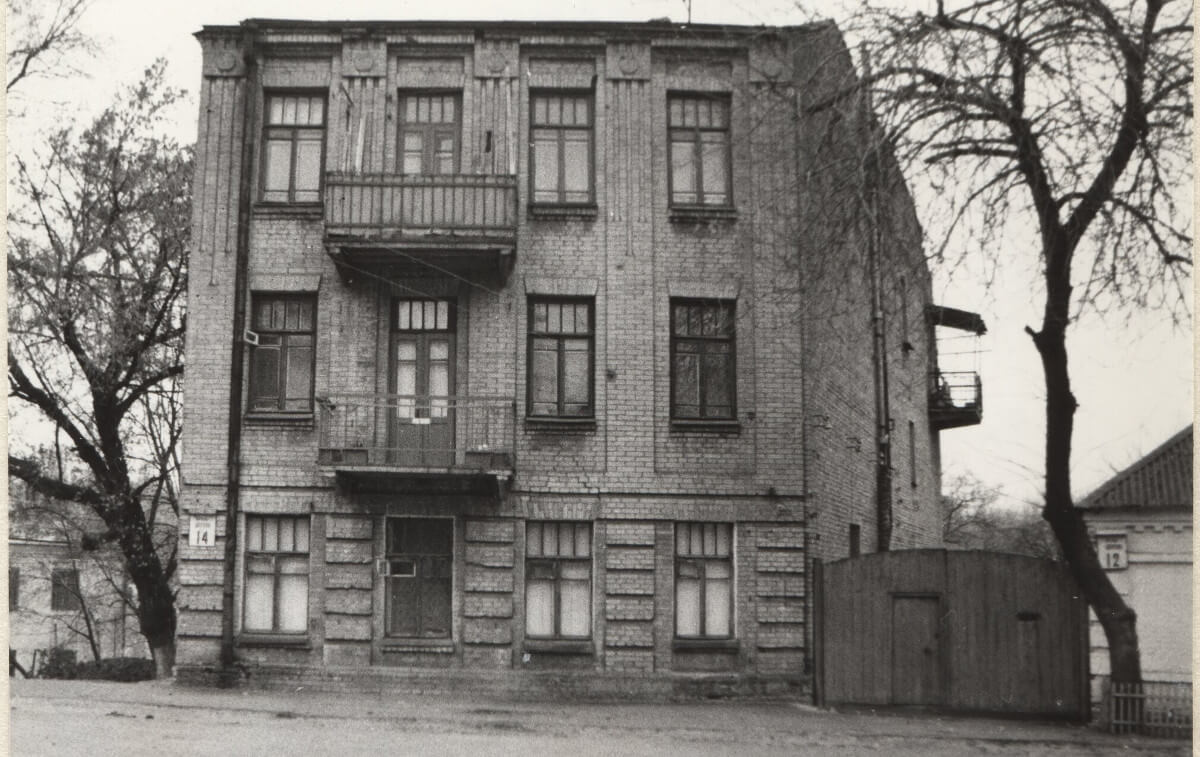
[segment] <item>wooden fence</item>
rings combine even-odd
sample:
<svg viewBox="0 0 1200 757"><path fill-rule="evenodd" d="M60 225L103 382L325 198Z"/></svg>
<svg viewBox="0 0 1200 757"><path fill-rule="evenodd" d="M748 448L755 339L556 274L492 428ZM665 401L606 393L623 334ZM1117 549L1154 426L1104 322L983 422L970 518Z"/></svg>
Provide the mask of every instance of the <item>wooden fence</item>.
<svg viewBox="0 0 1200 757"><path fill-rule="evenodd" d="M1087 683L1087 608L1066 568L1059 563L1011 554L937 550L915 550L879 553L817 566L816 636L818 704L916 705L963 711L1031 714L1086 719L1089 706Z"/></svg>

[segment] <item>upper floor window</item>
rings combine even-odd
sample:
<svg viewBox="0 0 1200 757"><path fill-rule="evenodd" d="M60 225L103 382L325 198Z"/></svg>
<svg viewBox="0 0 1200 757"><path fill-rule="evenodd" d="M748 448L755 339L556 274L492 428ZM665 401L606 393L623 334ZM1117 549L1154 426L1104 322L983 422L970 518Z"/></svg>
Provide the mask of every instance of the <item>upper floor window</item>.
<svg viewBox="0 0 1200 757"><path fill-rule="evenodd" d="M457 172L459 159L460 111L457 94L422 94L402 94L400 98L399 160L401 173L421 175L452 174Z"/></svg>
<svg viewBox="0 0 1200 757"><path fill-rule="evenodd" d="M307 631L309 572L310 523L308 517L246 516L245 577L243 607L243 630L255 632L302 633Z"/></svg>
<svg viewBox="0 0 1200 757"><path fill-rule="evenodd" d="M252 348L249 397L249 410L271 412L308 412L312 410L315 339L316 296L310 294L254 294L250 329L257 334L257 344Z"/></svg>
<svg viewBox="0 0 1200 757"><path fill-rule="evenodd" d="M531 193L533 203L576 204L592 202L593 117L592 98L591 94L535 94L532 98L530 171Z"/></svg>
<svg viewBox="0 0 1200 757"><path fill-rule="evenodd" d="M729 98L698 95L671 95L668 101L668 115L670 154L669 176L671 205L732 206L730 171Z"/></svg>
<svg viewBox="0 0 1200 757"><path fill-rule="evenodd" d="M78 570L73 568L65 568L61 569L53 569L51 576L51 611L79 611L82 607L82 598Z"/></svg>
<svg viewBox="0 0 1200 757"><path fill-rule="evenodd" d="M528 413L530 417L590 418L594 415L593 389L594 339L593 302L591 298L531 298L529 302L528 369Z"/></svg>
<svg viewBox="0 0 1200 757"><path fill-rule="evenodd" d="M275 94L266 96L266 113L264 129L262 200L268 202L297 203L313 203L320 202L321 174L324 139L325 95L295 94Z"/></svg>
<svg viewBox="0 0 1200 757"><path fill-rule="evenodd" d="M734 301L672 299L671 307L671 416L678 420L734 420L736 407L735 362L735 305Z"/></svg>

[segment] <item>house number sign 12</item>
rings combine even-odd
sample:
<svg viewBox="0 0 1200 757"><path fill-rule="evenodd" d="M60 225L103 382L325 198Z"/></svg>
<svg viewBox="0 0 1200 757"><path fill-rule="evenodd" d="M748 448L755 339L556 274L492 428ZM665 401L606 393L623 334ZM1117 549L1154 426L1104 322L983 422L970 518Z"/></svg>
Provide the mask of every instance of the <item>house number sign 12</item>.
<svg viewBox="0 0 1200 757"><path fill-rule="evenodd" d="M189 545L195 547L215 547L216 527L216 517L204 517L190 516Z"/></svg>
<svg viewBox="0 0 1200 757"><path fill-rule="evenodd" d="M1098 551L1102 567L1106 570L1122 570L1128 567L1126 541L1124 534L1117 536L1098 536Z"/></svg>

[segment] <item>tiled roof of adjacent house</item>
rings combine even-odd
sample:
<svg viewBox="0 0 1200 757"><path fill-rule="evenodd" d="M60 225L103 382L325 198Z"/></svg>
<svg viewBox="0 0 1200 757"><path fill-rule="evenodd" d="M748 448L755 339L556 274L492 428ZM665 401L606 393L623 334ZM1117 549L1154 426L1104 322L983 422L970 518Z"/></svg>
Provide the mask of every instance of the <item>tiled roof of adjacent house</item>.
<svg viewBox="0 0 1200 757"><path fill-rule="evenodd" d="M1189 426L1096 489L1079 503L1080 508L1092 509L1193 507L1193 427Z"/></svg>

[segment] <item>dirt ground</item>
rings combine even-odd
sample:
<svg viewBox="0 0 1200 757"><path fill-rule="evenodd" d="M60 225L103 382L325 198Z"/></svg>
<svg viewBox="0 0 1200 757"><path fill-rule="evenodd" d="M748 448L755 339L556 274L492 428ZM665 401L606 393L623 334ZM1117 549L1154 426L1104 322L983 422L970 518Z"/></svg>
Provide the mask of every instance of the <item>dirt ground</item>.
<svg viewBox="0 0 1200 757"><path fill-rule="evenodd" d="M325 695L306 692L227 691L187 688L164 682L129 684L66 681L9 680L11 753L20 757L35 755L267 755L272 754L351 755L382 751L410 755L656 755L934 755L1185 755L1191 752L1190 742L1114 737L1085 727L1053 723L864 711L830 712L792 703L708 702L689 704L648 704L516 703L427 696Z"/></svg>

